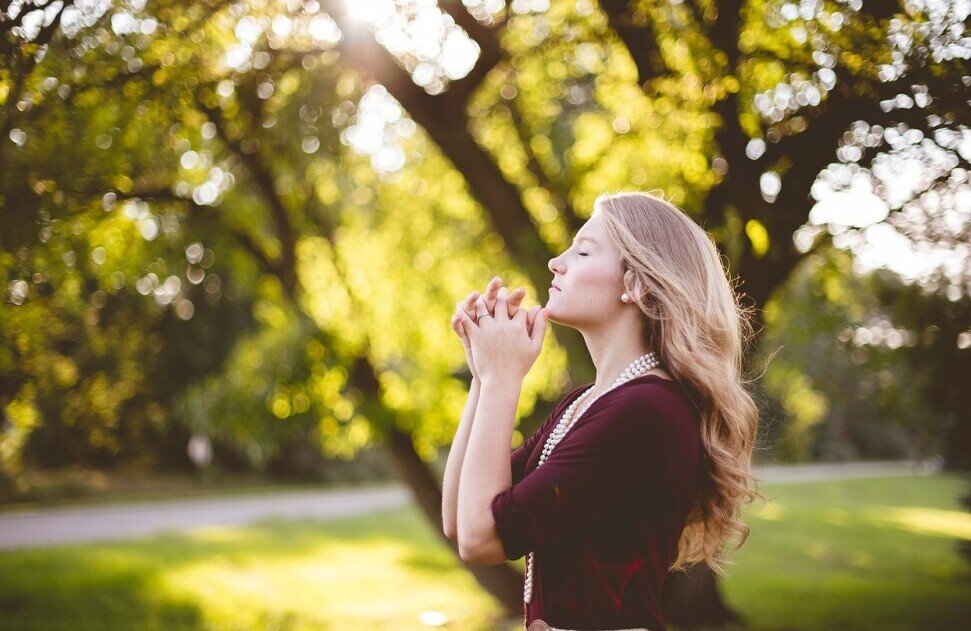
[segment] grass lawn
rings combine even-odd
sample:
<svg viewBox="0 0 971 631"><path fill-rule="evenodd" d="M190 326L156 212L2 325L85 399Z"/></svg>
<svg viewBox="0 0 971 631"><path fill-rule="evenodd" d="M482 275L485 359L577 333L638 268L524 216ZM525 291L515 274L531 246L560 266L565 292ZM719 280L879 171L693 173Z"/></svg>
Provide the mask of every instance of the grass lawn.
<svg viewBox="0 0 971 631"><path fill-rule="evenodd" d="M723 589L729 604L741 611L754 629L775 630L859 629L900 630L971 630L971 566L955 553L958 540L971 540L971 513L962 511L957 499L969 491L968 482L958 475L930 477L899 477L763 486L766 504L748 511L752 530L749 541L737 552Z"/></svg>
<svg viewBox="0 0 971 631"><path fill-rule="evenodd" d="M420 616L425 612L444 612L450 629L511 629L517 625L499 620L499 605L480 589L414 507L330 522L268 521L251 527L211 529L132 542L62 547L0 553L0 629L32 630L135 629L413 630L423 628ZM752 534L737 556L722 587L729 603L745 615L752 629L768 631L834 629L967 629L971 620L971 569L954 552L958 539L971 539L971 515L959 509L957 497L968 490L966 482L957 476L903 477L762 486L768 505L749 511Z"/></svg>

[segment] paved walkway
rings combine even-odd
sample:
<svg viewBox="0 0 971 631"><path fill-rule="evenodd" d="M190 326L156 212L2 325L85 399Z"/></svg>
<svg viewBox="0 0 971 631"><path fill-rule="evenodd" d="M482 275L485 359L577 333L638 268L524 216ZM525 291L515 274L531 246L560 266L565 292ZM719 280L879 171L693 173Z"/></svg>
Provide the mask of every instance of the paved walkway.
<svg viewBox="0 0 971 631"><path fill-rule="evenodd" d="M140 538L167 532L185 532L199 527L242 525L269 518L325 520L353 516L406 505L412 498L410 490L403 486L395 485L351 489L308 491L280 491L227 497L121 502L88 506L59 507L18 510L0 513L0 549L25 548L52 544Z"/></svg>
<svg viewBox="0 0 971 631"><path fill-rule="evenodd" d="M875 461L832 463L814 463L795 465L763 465L755 467L755 477L767 483L780 483L811 482L852 478L879 477L901 475L931 475L941 471L941 462L936 460L928 461Z"/></svg>
<svg viewBox="0 0 971 631"><path fill-rule="evenodd" d="M244 525L269 518L325 520L359 515L404 506L413 500L408 487L393 483L356 489L327 489L315 491L282 491L226 497L121 502L109 504L13 510L0 513L0 549L27 548L54 544L141 538L167 532L183 532L206 526ZM860 463L829 463L756 467L755 475L763 482L806 482L850 478L901 475L927 475L939 471L939 465L907 462L864 462Z"/></svg>

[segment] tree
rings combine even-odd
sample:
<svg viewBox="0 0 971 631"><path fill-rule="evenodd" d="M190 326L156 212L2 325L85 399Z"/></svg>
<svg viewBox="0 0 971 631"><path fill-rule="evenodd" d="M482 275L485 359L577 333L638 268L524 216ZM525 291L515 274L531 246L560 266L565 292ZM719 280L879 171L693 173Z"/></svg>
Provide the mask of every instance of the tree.
<svg viewBox="0 0 971 631"><path fill-rule="evenodd" d="M692 212L717 239L744 292L760 308L806 254L828 241L804 226L820 190L842 185L839 174L869 175L879 183L887 159L919 149L931 174L928 185L937 195L966 184L967 157L957 149L968 118L957 7L899 11L895 3L560 2L536 13L513 2L508 13L491 16L483 4L443 2L435 36L475 58L470 68L447 67L444 55L403 44L401 22L415 22L414 7L370 16L370 28L331 2L323 12L212 1L204 5L170 2L83 20L83 32L94 39L77 42L78 29L60 42L62 59L45 58L69 94L34 106L46 80L29 60L38 46L18 41L4 56L8 86L4 127L19 140L55 109L114 92L155 110L170 132L160 140L183 166L150 151L121 153L140 160L97 166L100 177L67 183L50 176L74 200L71 209L105 195L178 209L188 219L218 226L308 322L321 330L321 342L347 368L342 388L384 441L429 519L440 531L440 492L427 455L446 433L441 412L403 403L402 383L455 390L454 364L429 357L442 349L424 327L404 328L396 319L408 304L431 316L437 312L426 299L448 305L460 285L420 239L434 240L444 224L451 254L478 237L454 240L459 225L500 237L487 252L504 264L502 244L534 287L546 287L546 261L581 223L594 197L605 188L663 186L670 198ZM368 99L400 105L427 135L399 143L424 158L406 177L369 167L401 161L398 154L376 153L369 165L342 147ZM387 235L410 195L424 199L429 211L408 219L425 228L423 236L410 231L407 250L431 279L415 301L357 269L398 243L359 236L371 230ZM678 624L721 623L734 617L719 600L713 576L698 569L668 582L669 617ZM520 610L520 579L508 567L471 567L477 578L514 613ZM28 218L49 203L28 178L7 178L5 207ZM592 376L576 335L562 335L574 381ZM365 291L368 281L400 300L396 311ZM395 101L346 72L378 82ZM417 368L437 368L442 376L423 381ZM489 226L470 218L479 203ZM545 385L529 383L525 404ZM307 287L327 288L330 305Z"/></svg>
<svg viewBox="0 0 971 631"><path fill-rule="evenodd" d="M954 301L914 284L907 285L893 272L882 268L863 273L853 270L853 253L835 247L822 249L802 262L765 308L768 330L764 337L764 348L775 355L762 381L784 402L791 415L776 424L766 419L760 442L784 461L883 459L925 459L947 453L955 468L961 465L959 455L967 442L960 439L963 402L960 386L946 375L960 374L967 354L961 347L967 340L966 299Z"/></svg>

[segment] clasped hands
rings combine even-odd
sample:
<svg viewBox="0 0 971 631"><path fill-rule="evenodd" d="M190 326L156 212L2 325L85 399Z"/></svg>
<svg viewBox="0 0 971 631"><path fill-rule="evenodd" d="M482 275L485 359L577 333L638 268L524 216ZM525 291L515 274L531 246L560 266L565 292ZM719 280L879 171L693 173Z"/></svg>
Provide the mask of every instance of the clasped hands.
<svg viewBox="0 0 971 631"><path fill-rule="evenodd" d="M456 311L451 320L451 326L462 342L468 364L474 380L481 381L496 378L523 380L541 352L547 328L547 310L537 305L527 310L520 309L520 305L526 292L524 287L511 292L501 285L501 278L497 276L490 281L483 294L473 290L466 298L456 303ZM490 315L477 318L477 313Z"/></svg>

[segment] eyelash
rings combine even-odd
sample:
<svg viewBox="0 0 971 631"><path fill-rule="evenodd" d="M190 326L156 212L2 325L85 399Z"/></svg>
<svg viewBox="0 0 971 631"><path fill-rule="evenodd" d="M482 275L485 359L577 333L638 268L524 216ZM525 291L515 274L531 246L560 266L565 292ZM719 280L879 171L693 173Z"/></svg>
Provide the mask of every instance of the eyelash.
<svg viewBox="0 0 971 631"><path fill-rule="evenodd" d="M590 254L588 253L581 252L577 254L580 256L587 256Z"/></svg>

